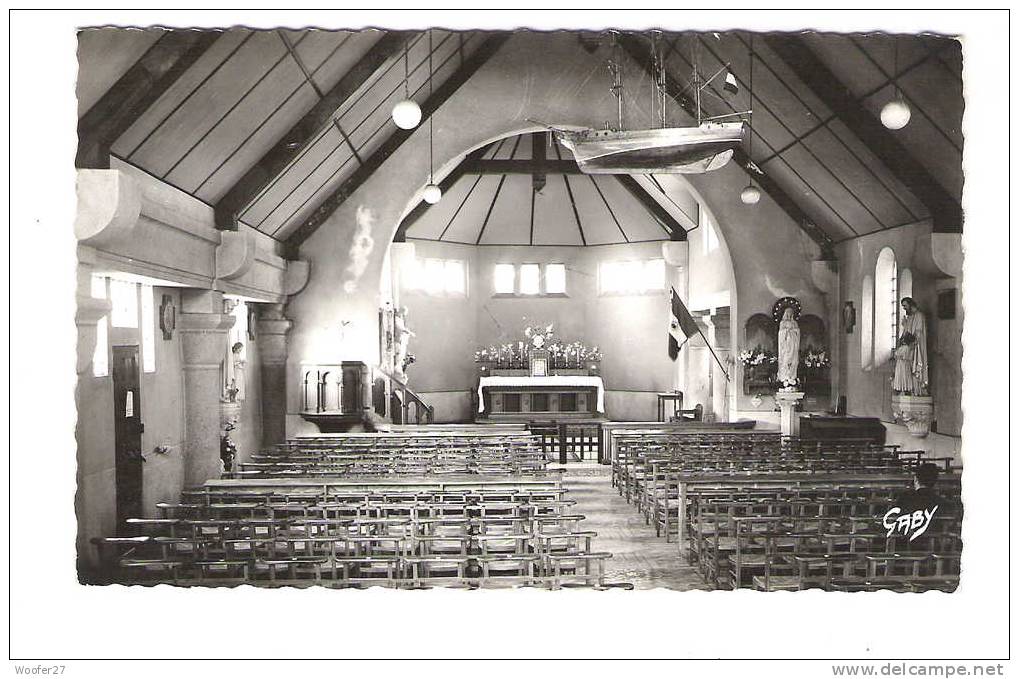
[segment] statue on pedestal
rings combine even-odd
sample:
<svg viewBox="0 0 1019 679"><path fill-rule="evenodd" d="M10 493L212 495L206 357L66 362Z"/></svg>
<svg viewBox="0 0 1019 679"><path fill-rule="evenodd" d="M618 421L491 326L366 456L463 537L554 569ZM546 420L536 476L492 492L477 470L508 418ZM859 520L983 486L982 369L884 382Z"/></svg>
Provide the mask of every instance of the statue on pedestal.
<svg viewBox="0 0 1019 679"><path fill-rule="evenodd" d="M408 308L404 305L395 313L394 322L396 341L395 368L399 377L406 381L405 367L409 364L407 351L410 338L416 336L414 332L409 329L406 324L406 320L408 313Z"/></svg>
<svg viewBox="0 0 1019 679"><path fill-rule="evenodd" d="M244 346L242 342L237 342L232 345L228 368L226 391L226 397L229 402L234 402L243 401L245 397L245 379L244 374L246 363L243 357L243 350Z"/></svg>
<svg viewBox="0 0 1019 679"><path fill-rule="evenodd" d="M777 379L783 388L794 387L797 383L797 373L799 362L800 328L794 317L794 310L787 306L783 313L778 332L778 350Z"/></svg>
<svg viewBox="0 0 1019 679"><path fill-rule="evenodd" d="M928 396L928 366L926 318L911 297L905 297L900 302L906 315L893 354L895 366L892 384L893 393L897 395L916 396Z"/></svg>

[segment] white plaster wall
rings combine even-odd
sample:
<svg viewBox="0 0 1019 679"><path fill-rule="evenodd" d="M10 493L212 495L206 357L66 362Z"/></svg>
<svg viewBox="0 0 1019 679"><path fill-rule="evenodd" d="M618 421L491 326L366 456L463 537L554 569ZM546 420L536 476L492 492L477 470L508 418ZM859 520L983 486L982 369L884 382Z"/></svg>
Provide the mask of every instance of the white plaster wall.
<svg viewBox="0 0 1019 679"><path fill-rule="evenodd" d="M428 177L427 126L422 126L301 246L301 256L312 262L312 276L307 288L288 303L288 316L295 321L287 373L296 375L300 361L378 360L377 314L382 256L403 214L414 204ZM528 118L558 125L601 126L614 109L604 52L586 53L572 36L521 34L514 35L495 56L446 102L434 119L435 148L439 177L444 176L462 155L496 138L537 128ZM737 327L753 312L770 308L777 296L797 295L807 312L825 317L822 299L811 284L809 263L820 251L772 200L766 197L753 209L739 202L739 190L747 184L744 172L732 163L722 170L689 178L689 185L715 214L721 240L732 259L736 281L733 313ZM370 226L371 249L361 269L351 269L351 247L361 211L361 227ZM300 404L297 380L289 380L288 411L295 416ZM629 100L629 119L647 119L646 102ZM339 327L343 320L350 321L343 344L339 340ZM535 61L531 55L540 50L545 58ZM634 63L628 72L640 72Z"/></svg>
<svg viewBox="0 0 1019 679"><path fill-rule="evenodd" d="M921 222L849 241L838 248L842 299L852 301L857 311L857 324L852 334L839 333L845 365L844 384L850 414L892 419L890 379L893 371L892 364L877 365L870 369L862 369L861 348L862 279L868 274L873 276L878 253L885 247L891 247L895 254L898 269L910 268L913 276L913 296L926 316L929 339L928 355L930 386L935 405L934 419L939 433L957 437L961 433L962 343L963 308L959 281L946 276L935 267L930 256L929 238L931 231L930 223ZM936 312L937 291L940 284L957 288L956 318L952 320L938 320Z"/></svg>

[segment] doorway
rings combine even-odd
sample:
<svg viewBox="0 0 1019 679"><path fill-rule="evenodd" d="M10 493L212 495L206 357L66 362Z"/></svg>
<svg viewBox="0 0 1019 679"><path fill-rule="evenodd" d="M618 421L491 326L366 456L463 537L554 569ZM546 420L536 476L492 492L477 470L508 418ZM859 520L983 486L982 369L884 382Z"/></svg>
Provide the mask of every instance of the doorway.
<svg viewBox="0 0 1019 679"><path fill-rule="evenodd" d="M113 364L112 369L114 400L115 444L115 456L117 535L131 535L126 519L142 515L143 462L141 436L144 428L141 418L141 407L139 373L139 346L113 346Z"/></svg>

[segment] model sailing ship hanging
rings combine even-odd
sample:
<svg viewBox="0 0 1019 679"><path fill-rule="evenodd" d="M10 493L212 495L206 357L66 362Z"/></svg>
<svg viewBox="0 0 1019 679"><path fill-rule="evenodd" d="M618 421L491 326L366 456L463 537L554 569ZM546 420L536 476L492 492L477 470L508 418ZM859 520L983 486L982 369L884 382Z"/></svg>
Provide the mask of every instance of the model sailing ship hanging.
<svg viewBox="0 0 1019 679"><path fill-rule="evenodd" d="M617 101L618 129L597 129L569 130L549 127L560 143L571 151L581 171L588 174L624 174L663 173L698 174L722 168L731 158L734 150L743 140L744 121L728 122L724 120L745 115L751 111L738 112L706 118L702 116L701 103L702 92L720 75L725 74L725 91L736 92L739 86L727 63L706 81L700 77L695 60L691 82L684 91L692 88L695 100L697 127L668 127L666 117L666 89L665 68L654 38L652 38L652 69L654 88L652 119L656 118L655 109L657 105L660 127L640 130L624 130L623 109L622 61L615 43L616 55L608 64L615 80L611 90Z"/></svg>

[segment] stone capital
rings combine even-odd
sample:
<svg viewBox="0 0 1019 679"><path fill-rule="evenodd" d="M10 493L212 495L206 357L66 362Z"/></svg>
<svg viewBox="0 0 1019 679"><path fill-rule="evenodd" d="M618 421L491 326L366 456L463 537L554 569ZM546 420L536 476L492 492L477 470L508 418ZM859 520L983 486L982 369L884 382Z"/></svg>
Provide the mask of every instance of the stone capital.
<svg viewBox="0 0 1019 679"><path fill-rule="evenodd" d="M185 367L191 369L218 369L223 359L227 335L235 320L232 315L215 313L183 313L178 316L177 331L180 335Z"/></svg>
<svg viewBox="0 0 1019 679"><path fill-rule="evenodd" d="M287 360L288 352L287 334L293 323L289 320L265 320L259 319L258 328L259 357L263 365L285 365Z"/></svg>
<svg viewBox="0 0 1019 679"><path fill-rule="evenodd" d="M89 370L93 360L97 342L97 325L100 319L109 314L111 309L111 302L106 299L100 299L78 294L77 299L77 306L75 319L77 330L76 372L80 375L85 375Z"/></svg>
<svg viewBox="0 0 1019 679"><path fill-rule="evenodd" d="M256 255L256 244L252 230L243 229L236 231L220 231L222 240L215 250L216 278L228 280L239 278L247 273L255 263Z"/></svg>
<svg viewBox="0 0 1019 679"><path fill-rule="evenodd" d="M289 296L297 294L305 288L309 280L310 274L310 262L303 260L291 260L286 263L286 270L284 276L284 294Z"/></svg>
<svg viewBox="0 0 1019 679"><path fill-rule="evenodd" d="M93 245L106 245L129 236L141 213L142 193L136 181L118 170L90 169L79 169L77 173L76 190L78 203L74 229L77 241Z"/></svg>
<svg viewBox="0 0 1019 679"><path fill-rule="evenodd" d="M930 243L932 259L940 271L945 275L957 278L961 276L963 262L962 239L961 233L931 233L930 238Z"/></svg>

